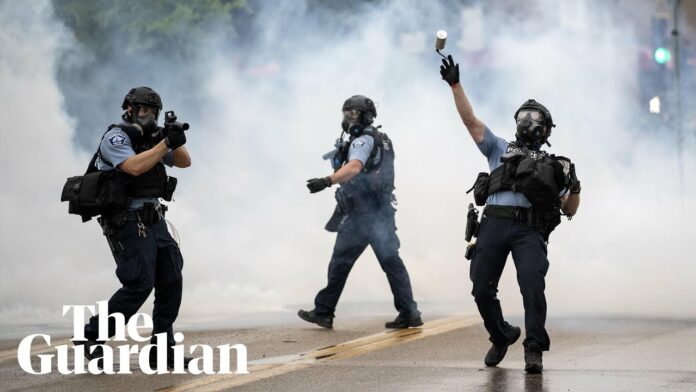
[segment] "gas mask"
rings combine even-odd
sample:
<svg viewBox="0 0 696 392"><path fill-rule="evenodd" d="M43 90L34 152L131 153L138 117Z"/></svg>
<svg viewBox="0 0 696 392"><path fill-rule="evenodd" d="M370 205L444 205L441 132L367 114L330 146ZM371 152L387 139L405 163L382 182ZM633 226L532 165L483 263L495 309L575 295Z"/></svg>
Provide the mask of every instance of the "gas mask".
<svg viewBox="0 0 696 392"><path fill-rule="evenodd" d="M134 122L141 126L145 135L150 135L154 133L158 130L157 121L157 112L155 108L141 115L140 112L140 108L136 108L138 115L134 116Z"/></svg>
<svg viewBox="0 0 696 392"><path fill-rule="evenodd" d="M361 116L362 114L360 110L352 109L348 110L343 110L343 120L341 124L343 131L348 133L352 136L356 137L360 135L364 127L361 120Z"/></svg>
<svg viewBox="0 0 696 392"><path fill-rule="evenodd" d="M517 116L517 130L516 137L518 141L532 148L537 149L542 145L545 137L544 120L542 113L536 110L520 110Z"/></svg>

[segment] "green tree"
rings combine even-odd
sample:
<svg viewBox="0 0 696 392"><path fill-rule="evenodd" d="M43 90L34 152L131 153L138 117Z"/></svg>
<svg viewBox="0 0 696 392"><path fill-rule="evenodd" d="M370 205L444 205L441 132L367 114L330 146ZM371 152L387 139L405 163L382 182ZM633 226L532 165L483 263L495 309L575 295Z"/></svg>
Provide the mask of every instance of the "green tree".
<svg viewBox="0 0 696 392"><path fill-rule="evenodd" d="M235 18L247 16L251 12L246 0L200 0L194 1L162 0L137 1L133 0L53 0L56 16L61 19L72 32L77 40L99 58L106 58L115 51L128 55L135 55L143 53L166 53L174 59L194 55L199 41L216 29L227 37L235 37L237 32L234 27Z"/></svg>

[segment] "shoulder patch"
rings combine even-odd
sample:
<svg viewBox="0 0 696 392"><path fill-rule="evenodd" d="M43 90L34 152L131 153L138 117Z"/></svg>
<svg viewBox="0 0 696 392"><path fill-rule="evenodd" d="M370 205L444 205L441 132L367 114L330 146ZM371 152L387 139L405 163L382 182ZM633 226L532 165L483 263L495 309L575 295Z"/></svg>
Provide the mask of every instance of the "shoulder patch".
<svg viewBox="0 0 696 392"><path fill-rule="evenodd" d="M355 148L362 147L365 143L365 141L363 140L357 140L353 142L353 147L357 147Z"/></svg>
<svg viewBox="0 0 696 392"><path fill-rule="evenodd" d="M115 146L118 145L123 145L125 142L125 137L121 135L115 135L111 137L110 136L109 140L111 144Z"/></svg>

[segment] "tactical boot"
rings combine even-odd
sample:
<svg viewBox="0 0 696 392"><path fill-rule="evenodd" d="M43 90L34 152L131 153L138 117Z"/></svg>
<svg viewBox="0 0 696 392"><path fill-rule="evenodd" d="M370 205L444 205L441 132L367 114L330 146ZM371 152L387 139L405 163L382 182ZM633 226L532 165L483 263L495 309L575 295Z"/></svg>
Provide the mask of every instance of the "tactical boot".
<svg viewBox="0 0 696 392"><path fill-rule="evenodd" d="M485 358L484 362L486 366L495 366L501 362L504 358L507 352L508 347L516 342L519 338L521 334L520 328L515 326L511 326L511 330L512 334L508 340L506 344L500 346L493 344L489 350Z"/></svg>
<svg viewBox="0 0 696 392"><path fill-rule="evenodd" d="M412 327L418 327L423 325L420 315L422 314L419 311L415 316L411 316L405 315L400 313L393 321L387 322L385 324L385 328L396 329L406 329Z"/></svg>
<svg viewBox="0 0 696 392"><path fill-rule="evenodd" d="M106 343L94 340L74 341L73 339L73 344L76 346L80 345L84 346L84 355L87 360L90 361L97 358L97 365L101 370L103 367L103 361L104 353L103 349L101 345ZM95 346L93 352L92 350L92 346Z"/></svg>
<svg viewBox="0 0 696 392"><path fill-rule="evenodd" d="M298 316L302 319L308 322L316 324L324 328L331 329L333 321L333 317L329 316L317 315L314 309L310 311L300 310L298 312Z"/></svg>
<svg viewBox="0 0 696 392"><path fill-rule="evenodd" d="M542 358L542 351L534 349L529 349L525 348L525 371L531 374L537 374L541 373L543 369Z"/></svg>

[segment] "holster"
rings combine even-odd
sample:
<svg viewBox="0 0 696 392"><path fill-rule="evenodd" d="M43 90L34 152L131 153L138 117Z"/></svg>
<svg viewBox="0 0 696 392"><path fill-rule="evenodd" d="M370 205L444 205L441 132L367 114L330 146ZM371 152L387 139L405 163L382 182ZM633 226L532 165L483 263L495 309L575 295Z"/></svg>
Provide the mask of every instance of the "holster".
<svg viewBox="0 0 696 392"><path fill-rule="evenodd" d="M328 232L337 232L344 215L342 210L340 206L337 204L332 215L328 222L326 223L325 228Z"/></svg>
<svg viewBox="0 0 696 392"><path fill-rule="evenodd" d="M467 247L465 253L465 259L470 260L472 259L476 248L476 244L474 243L467 245Z"/></svg>
<svg viewBox="0 0 696 392"><path fill-rule="evenodd" d="M109 247L112 253L117 253L123 250L124 248L123 244L118 240L114 238L113 234L115 234L117 226L115 222L108 218L102 216L97 218L97 220L100 225L102 229L103 234L107 241Z"/></svg>
<svg viewBox="0 0 696 392"><path fill-rule="evenodd" d="M479 228L478 215L478 211L470 202L467 217L467 222L466 226L465 239L467 242L471 242L472 238L477 236Z"/></svg>
<svg viewBox="0 0 696 392"><path fill-rule="evenodd" d="M479 214L477 210L471 202L468 207L467 222L466 226L465 239L468 243L465 253L465 257L467 260L471 260L473 256L475 249L475 243L471 243L472 238L477 237L480 225L478 220Z"/></svg>

